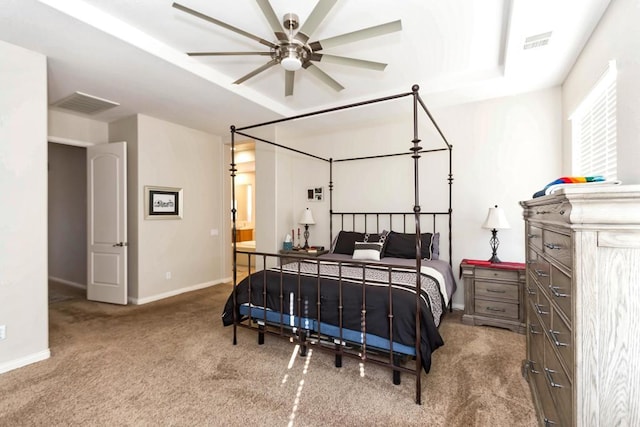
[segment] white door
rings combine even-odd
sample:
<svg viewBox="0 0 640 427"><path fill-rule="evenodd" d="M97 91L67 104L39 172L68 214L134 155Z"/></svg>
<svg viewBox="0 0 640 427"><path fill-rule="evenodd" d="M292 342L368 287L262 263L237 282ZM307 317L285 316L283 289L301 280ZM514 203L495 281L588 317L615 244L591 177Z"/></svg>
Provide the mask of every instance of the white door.
<svg viewBox="0 0 640 427"><path fill-rule="evenodd" d="M126 142L118 142L87 147L87 170L88 222L87 226L88 244L88 265L87 298L91 300L119 304L127 304L127 238L126 167Z"/></svg>

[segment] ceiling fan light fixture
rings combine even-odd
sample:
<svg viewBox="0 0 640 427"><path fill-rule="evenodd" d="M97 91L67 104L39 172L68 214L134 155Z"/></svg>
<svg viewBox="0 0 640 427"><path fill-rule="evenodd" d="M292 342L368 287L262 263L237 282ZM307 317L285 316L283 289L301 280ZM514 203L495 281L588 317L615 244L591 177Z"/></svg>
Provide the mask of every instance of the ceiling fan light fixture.
<svg viewBox="0 0 640 427"><path fill-rule="evenodd" d="M288 56L284 58L283 58L281 62L282 67L286 70L289 71L295 71L299 70L302 66L302 63L300 59L296 56Z"/></svg>

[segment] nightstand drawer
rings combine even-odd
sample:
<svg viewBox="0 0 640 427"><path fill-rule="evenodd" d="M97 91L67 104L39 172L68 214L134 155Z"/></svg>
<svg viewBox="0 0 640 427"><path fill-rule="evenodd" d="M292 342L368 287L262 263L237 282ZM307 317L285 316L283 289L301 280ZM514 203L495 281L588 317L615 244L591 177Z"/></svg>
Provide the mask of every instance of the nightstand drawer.
<svg viewBox="0 0 640 427"><path fill-rule="evenodd" d="M513 301L518 302L519 298L519 291L517 283L512 284L495 282L491 282L476 280L475 283L475 293L476 297L510 300Z"/></svg>
<svg viewBox="0 0 640 427"><path fill-rule="evenodd" d="M518 271L514 270L510 271L511 270L486 269L477 269L475 275L476 279L481 279L500 280L511 281L517 284L518 278Z"/></svg>
<svg viewBox="0 0 640 427"><path fill-rule="evenodd" d="M511 303L478 299L475 300L475 310L476 314L517 320L519 317L519 305L516 303Z"/></svg>

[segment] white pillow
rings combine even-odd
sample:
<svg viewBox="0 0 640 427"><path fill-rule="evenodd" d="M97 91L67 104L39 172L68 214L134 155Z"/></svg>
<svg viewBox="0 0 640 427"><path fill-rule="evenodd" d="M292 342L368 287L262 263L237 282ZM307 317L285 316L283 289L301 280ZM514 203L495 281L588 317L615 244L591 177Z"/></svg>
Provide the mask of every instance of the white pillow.
<svg viewBox="0 0 640 427"><path fill-rule="evenodd" d="M355 245L352 259L357 260L374 260L379 261L383 246L383 242L355 242Z"/></svg>

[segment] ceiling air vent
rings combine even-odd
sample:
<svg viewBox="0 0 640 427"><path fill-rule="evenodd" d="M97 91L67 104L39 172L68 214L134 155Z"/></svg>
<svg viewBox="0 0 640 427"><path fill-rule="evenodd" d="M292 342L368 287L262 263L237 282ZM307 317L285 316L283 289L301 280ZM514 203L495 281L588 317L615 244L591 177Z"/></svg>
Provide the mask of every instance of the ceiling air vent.
<svg viewBox="0 0 640 427"><path fill-rule="evenodd" d="M80 92L76 92L71 95L60 100L52 104L53 107L61 108L84 114L92 115L120 105L119 103L107 100Z"/></svg>
<svg viewBox="0 0 640 427"><path fill-rule="evenodd" d="M525 40L523 48L525 50L540 47L547 45L552 34L552 31L543 33L527 37Z"/></svg>

